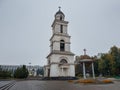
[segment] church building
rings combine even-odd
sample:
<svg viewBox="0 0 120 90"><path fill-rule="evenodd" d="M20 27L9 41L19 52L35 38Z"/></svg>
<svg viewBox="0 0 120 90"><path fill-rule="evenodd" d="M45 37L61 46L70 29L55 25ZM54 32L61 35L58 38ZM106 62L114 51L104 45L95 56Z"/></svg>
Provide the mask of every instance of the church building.
<svg viewBox="0 0 120 90"><path fill-rule="evenodd" d="M60 10L60 7L59 10L56 12L54 20L51 27L52 27L52 35L50 39L50 52L48 56L47 57L47 65L44 66L44 77L54 79L71 79L75 77L75 73L74 58L74 53L71 52L70 47L71 42L70 41L71 36L68 33L68 28L67 30L68 25L68 21L65 21L65 17L64 13Z"/></svg>

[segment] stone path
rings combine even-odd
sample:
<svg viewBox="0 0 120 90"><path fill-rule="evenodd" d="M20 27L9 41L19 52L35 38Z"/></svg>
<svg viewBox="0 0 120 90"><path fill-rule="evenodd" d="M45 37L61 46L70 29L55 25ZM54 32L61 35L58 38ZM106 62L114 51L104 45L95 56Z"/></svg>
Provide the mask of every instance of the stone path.
<svg viewBox="0 0 120 90"><path fill-rule="evenodd" d="M66 81L40 81L34 80L30 80L28 81L20 81L16 82L16 84L9 90L120 90L120 82L116 82L113 84L108 84L102 85L104 84L100 85L88 85L78 84L70 83Z"/></svg>
<svg viewBox="0 0 120 90"><path fill-rule="evenodd" d="M12 81L0 81L0 87L1 87L11 82Z"/></svg>
<svg viewBox="0 0 120 90"><path fill-rule="evenodd" d="M13 86L14 86L16 81L15 80L12 80L8 81L0 81L0 90L8 90Z"/></svg>

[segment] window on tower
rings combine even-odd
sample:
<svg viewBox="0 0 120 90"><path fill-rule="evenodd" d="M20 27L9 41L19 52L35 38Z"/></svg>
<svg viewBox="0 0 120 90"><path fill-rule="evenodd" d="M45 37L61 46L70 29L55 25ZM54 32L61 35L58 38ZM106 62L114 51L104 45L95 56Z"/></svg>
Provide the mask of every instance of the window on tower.
<svg viewBox="0 0 120 90"><path fill-rule="evenodd" d="M51 52L53 49L53 41L51 44Z"/></svg>
<svg viewBox="0 0 120 90"><path fill-rule="evenodd" d="M59 62L62 64L64 64L68 63L67 60L63 59Z"/></svg>
<svg viewBox="0 0 120 90"><path fill-rule="evenodd" d="M60 17L60 20L62 20L62 14Z"/></svg>
<svg viewBox="0 0 120 90"><path fill-rule="evenodd" d="M60 51L65 51L65 44L64 40L61 40L60 43Z"/></svg>
<svg viewBox="0 0 120 90"><path fill-rule="evenodd" d="M63 25L60 25L60 33L63 33Z"/></svg>

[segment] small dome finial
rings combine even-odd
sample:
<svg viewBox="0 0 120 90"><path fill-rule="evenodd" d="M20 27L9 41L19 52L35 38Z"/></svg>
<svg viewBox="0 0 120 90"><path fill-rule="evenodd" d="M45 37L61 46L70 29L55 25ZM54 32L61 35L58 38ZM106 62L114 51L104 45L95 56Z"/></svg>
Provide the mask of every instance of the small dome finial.
<svg viewBox="0 0 120 90"><path fill-rule="evenodd" d="M60 12L61 8L59 5L59 8L58 6Z"/></svg>
<svg viewBox="0 0 120 90"><path fill-rule="evenodd" d="M84 49L83 48L84 54L85 55L86 55L86 51L88 50Z"/></svg>
<svg viewBox="0 0 120 90"><path fill-rule="evenodd" d="M56 18L56 15L61 16L64 18L65 16L63 12L61 11L61 7L59 6L58 8L60 9L56 12L55 16Z"/></svg>

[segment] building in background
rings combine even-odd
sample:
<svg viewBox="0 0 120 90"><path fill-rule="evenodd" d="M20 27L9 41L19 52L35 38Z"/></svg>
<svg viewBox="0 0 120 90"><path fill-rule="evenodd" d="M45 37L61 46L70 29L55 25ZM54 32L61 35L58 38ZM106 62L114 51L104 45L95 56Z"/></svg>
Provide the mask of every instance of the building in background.
<svg viewBox="0 0 120 90"><path fill-rule="evenodd" d="M29 76L41 76L41 75L43 72L43 67L36 65L32 66L34 65L30 65L26 66L27 70L28 68ZM0 65L0 66L2 69L3 70L7 70L12 72L13 74L14 72L17 68L22 67L22 65Z"/></svg>

